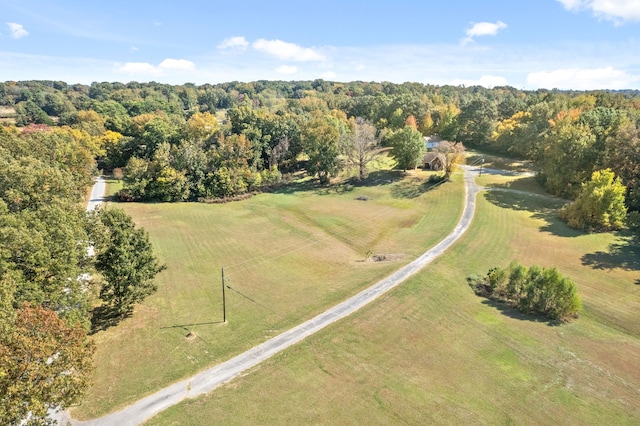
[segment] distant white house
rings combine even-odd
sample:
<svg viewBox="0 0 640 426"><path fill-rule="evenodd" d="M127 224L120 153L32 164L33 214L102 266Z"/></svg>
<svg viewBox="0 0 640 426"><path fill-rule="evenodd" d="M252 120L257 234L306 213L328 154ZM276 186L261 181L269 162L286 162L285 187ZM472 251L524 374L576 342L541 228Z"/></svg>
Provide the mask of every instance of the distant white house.
<svg viewBox="0 0 640 426"><path fill-rule="evenodd" d="M439 147L442 142L444 142L444 141L440 136L436 135L433 135L429 136L424 136L425 144L425 146L427 150L431 150Z"/></svg>

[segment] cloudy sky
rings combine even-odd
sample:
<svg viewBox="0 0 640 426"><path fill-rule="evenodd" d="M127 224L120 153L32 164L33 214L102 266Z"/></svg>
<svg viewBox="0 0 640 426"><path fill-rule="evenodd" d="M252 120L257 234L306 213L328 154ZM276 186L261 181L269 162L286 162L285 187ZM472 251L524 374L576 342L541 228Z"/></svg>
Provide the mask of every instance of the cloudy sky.
<svg viewBox="0 0 640 426"><path fill-rule="evenodd" d="M510 85L518 88L605 89L640 89L640 0L406 0L402 2L371 0L235 0L189 0L179 1L153 0L0 0L0 81L42 79L88 84L94 81L154 81L178 84L189 82L197 84L231 81L282 80L382 81L485 86Z"/></svg>

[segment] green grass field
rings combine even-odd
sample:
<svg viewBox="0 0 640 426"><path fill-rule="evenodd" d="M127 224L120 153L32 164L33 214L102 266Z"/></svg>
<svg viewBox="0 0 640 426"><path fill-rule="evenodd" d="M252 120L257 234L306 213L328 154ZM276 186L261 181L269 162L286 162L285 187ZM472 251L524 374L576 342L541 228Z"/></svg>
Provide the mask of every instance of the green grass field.
<svg viewBox="0 0 640 426"><path fill-rule="evenodd" d="M453 248L416 276L371 305L267 361L245 375L203 397L177 405L150 420L151 425L212 424L266 424L564 424L569 425L638 424L640 420L640 318L640 250L620 234L583 234L568 228L556 218L553 210L563 204L561 200L517 192L491 191L480 195L473 226ZM526 264L557 267L576 282L585 308L579 318L568 324L556 325L497 305L476 296L464 280L469 273L486 273L492 266L505 266L514 259ZM539 193L531 179L509 185L519 190L532 189ZM489 177L482 184L506 184Z"/></svg>
<svg viewBox="0 0 640 426"><path fill-rule="evenodd" d="M171 383L225 360L321 312L374 283L413 259L448 234L457 222L462 210L463 188L461 176L433 191L425 191L429 172L416 171L405 175L391 171L378 171L362 186L343 184L328 188L316 187L310 181L302 181L273 193L257 195L247 200L222 204L182 203L166 204L140 203L118 204L149 232L158 256L169 267L157 277L160 290L135 309L134 315L119 325L93 335L97 345L95 378L84 403L72 410L74 417L85 419L102 415L128 404ZM226 283L236 291L226 291L227 323L222 324L221 267L225 267ZM378 262L367 259L368 255L383 255L387 260ZM367 196L367 202L356 199Z"/></svg>

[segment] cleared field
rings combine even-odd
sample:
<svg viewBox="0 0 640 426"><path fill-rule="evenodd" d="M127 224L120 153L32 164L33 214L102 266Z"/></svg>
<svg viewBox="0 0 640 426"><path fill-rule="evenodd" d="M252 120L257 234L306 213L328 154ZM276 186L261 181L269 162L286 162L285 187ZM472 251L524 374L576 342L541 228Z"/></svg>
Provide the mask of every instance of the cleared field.
<svg viewBox="0 0 640 426"><path fill-rule="evenodd" d="M16 113L15 108L11 107L4 106L0 106L0 125L14 125L15 123L15 117Z"/></svg>
<svg viewBox="0 0 640 426"><path fill-rule="evenodd" d="M279 192L258 195L245 201L222 204L179 203L173 204L121 204L150 235L159 257L169 268L158 276L159 291L136 309L133 317L94 336L97 345L95 382L83 404L72 411L75 418L92 418L114 410L177 380L225 360L273 336L343 300L409 262L450 232L460 216L464 189L460 178L433 191L425 191L429 173L417 171L406 176L384 171L375 173L367 186L343 185L321 189L305 181ZM225 268L226 283L234 289L226 291L227 323L222 323L221 267Z"/></svg>
<svg viewBox="0 0 640 426"><path fill-rule="evenodd" d="M467 163L471 164L481 159L484 159L483 166L502 170L515 171L530 171L532 166L532 162L524 160L521 160L494 155L489 154L473 150L467 150Z"/></svg>
<svg viewBox="0 0 640 426"><path fill-rule="evenodd" d="M611 234L587 235L569 229L554 217L553 211L562 201L518 192L490 191L480 196L475 221L466 235L444 256L384 298L266 362L244 376L202 398L176 405L150 421L150 425L211 424L211 419L220 424L486 424L638 424L640 420L640 366L637 361L640 350L640 275L639 250L622 236ZM519 313L475 296L464 280L469 273L485 273L491 266L505 266L512 258L529 265L555 266L576 281L585 308L580 318L569 324L556 325ZM534 183L525 181L510 186L525 188Z"/></svg>

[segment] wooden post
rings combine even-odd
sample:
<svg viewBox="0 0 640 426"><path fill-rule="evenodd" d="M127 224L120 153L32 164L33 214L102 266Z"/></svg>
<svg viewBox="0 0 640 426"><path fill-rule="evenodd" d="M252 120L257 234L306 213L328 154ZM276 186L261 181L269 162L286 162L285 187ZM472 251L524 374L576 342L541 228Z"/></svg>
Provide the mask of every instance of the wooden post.
<svg viewBox="0 0 640 426"><path fill-rule="evenodd" d="M223 322L226 322L226 307L225 288L225 283L224 268L220 268L222 269L222 297L223 317Z"/></svg>

